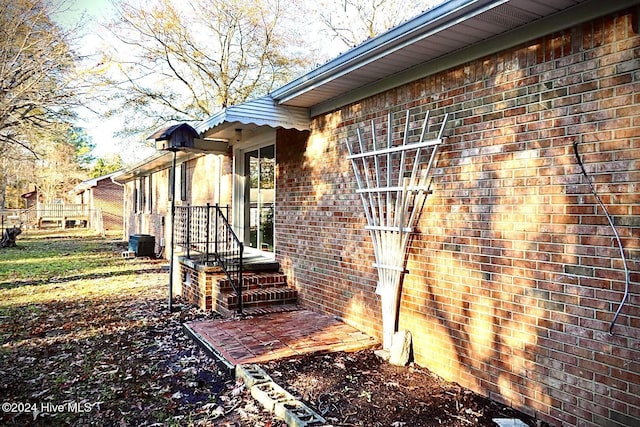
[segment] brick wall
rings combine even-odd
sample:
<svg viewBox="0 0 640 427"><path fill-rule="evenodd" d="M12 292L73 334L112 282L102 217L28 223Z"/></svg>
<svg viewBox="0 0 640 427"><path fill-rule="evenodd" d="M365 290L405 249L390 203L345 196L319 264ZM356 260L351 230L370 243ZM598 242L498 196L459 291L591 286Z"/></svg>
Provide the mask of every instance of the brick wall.
<svg viewBox="0 0 640 427"><path fill-rule="evenodd" d="M103 213L103 222L106 230L123 230L123 197L124 193L123 186L115 183L110 179L104 179L97 182L97 185L92 189L93 197L93 209L101 209Z"/></svg>
<svg viewBox="0 0 640 427"><path fill-rule="evenodd" d="M232 169L231 155L227 156L207 155L188 162L188 181L187 186L188 200L191 205L205 205L209 203L213 204L218 203L224 206L231 204L231 197L232 187L231 183Z"/></svg>
<svg viewBox="0 0 640 427"><path fill-rule="evenodd" d="M182 263L177 263L180 273L180 291L175 293L180 295L188 302L204 310L212 311L214 298L213 291L213 281L217 276L214 274L208 274L195 266Z"/></svg>
<svg viewBox="0 0 640 427"><path fill-rule="evenodd" d="M372 250L344 143L366 119L385 121L388 111L430 110L438 123L445 112L453 114L446 143L441 148L430 196L413 239L403 287L399 327L413 332L415 359L442 376L557 425L604 426L640 425L640 228L640 37L632 31L633 15L625 12L593 21L409 84L314 119L313 130L307 139L281 130L277 140L278 168L276 226L277 256L305 306L339 316L366 332L380 337L381 320ZM572 148L575 141L600 196L615 219L631 272L630 299L619 318L613 336L607 332L624 291L624 271L613 234L577 164Z"/></svg>
<svg viewBox="0 0 640 427"><path fill-rule="evenodd" d="M165 245L164 258L168 257L170 251L166 248L170 241L171 224L170 211L170 168L152 174L151 209L148 204L149 190L145 187L145 196L147 200L144 211L140 212L135 212L134 191L139 185L138 179L126 183L124 196L125 212L125 228L124 239L128 240L129 236L135 234L150 234L156 236L156 253L160 250L160 239ZM204 205L208 202L213 204L218 202L222 205L231 204L232 180L232 165L231 156L219 156L209 155L194 158L186 162L186 200L181 200L181 165L176 166L176 186L175 190L176 206L197 205Z"/></svg>
<svg viewBox="0 0 640 427"><path fill-rule="evenodd" d="M124 189L124 221L123 240L128 241L130 236L136 234L148 234L155 237L155 253L159 253L163 249L162 244L166 245L169 240L170 227L168 201L168 193L166 184L168 179L168 174L167 170L163 170L152 175L152 179L151 210L136 211L134 197L136 189L139 187L139 182L135 180L126 183ZM166 257L168 251L165 249L163 252ZM144 194L148 196L148 187Z"/></svg>

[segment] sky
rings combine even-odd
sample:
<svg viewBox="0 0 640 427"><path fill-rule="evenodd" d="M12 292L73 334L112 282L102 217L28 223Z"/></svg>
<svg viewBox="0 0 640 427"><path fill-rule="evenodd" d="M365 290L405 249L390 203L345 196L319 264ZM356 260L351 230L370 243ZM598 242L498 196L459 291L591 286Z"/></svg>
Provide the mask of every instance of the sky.
<svg viewBox="0 0 640 427"><path fill-rule="evenodd" d="M81 39L80 53L92 53L106 40L100 37L109 38L108 32L100 27L99 22L103 22L115 14L111 0L50 0L54 6L62 4L64 11L53 18L62 26L67 27L77 25L79 21L83 19L84 34ZM85 130L96 147L93 152L94 157L99 158L120 154L123 160L128 163L134 163L154 153L152 149L146 150L139 144L134 144L137 150L131 150L124 141L113 136L114 132L122 128L123 117L116 117L109 119L105 119L87 111L79 111L80 120L77 124ZM435 3L439 3L444 0L431 0Z"/></svg>
<svg viewBox="0 0 640 427"><path fill-rule="evenodd" d="M81 40L80 49L82 53L89 53L103 42L99 34L107 34L100 28L99 21L113 15L113 7L110 0L51 0L54 5L64 3L64 12L57 14L53 17L61 26L68 27L76 25L79 21L83 19L83 34ZM93 152L94 158L108 157L118 154L124 159L136 161L152 154L152 152L128 153L119 139L113 137L113 133L121 124L121 118L105 119L85 110L79 111L80 120L77 124L85 130L96 147Z"/></svg>

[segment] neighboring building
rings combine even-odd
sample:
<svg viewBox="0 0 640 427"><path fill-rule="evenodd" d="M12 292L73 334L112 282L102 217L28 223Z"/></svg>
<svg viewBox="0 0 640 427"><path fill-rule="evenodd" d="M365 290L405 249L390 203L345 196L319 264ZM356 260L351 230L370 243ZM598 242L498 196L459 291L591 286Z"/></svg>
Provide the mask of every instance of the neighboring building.
<svg viewBox="0 0 640 427"><path fill-rule="evenodd" d="M123 212L124 189L123 185L113 181L121 172L117 172L84 181L75 186L71 193L76 204L84 206L90 212L101 212L102 216L102 221L104 230L115 231L123 230ZM89 217L95 218L94 214Z"/></svg>
<svg viewBox="0 0 640 427"><path fill-rule="evenodd" d="M392 130L401 136L407 108L415 115L429 111L437 124L447 112L451 116L436 163L428 197L411 240L401 294L398 328L411 330L415 360L441 376L555 425L606 426L640 425L640 172L640 46L638 1L520 0L451 0L367 42L263 98L225 109L196 127L201 138L227 141L228 149L211 154L176 151L176 204L231 203L233 227L246 245L279 261L303 306L337 316L375 337L381 337L381 313L371 240L345 141L357 142L356 129L367 129L372 119L384 129L388 112L396 113ZM124 173L127 233L151 233L168 241L169 185L173 152L161 152ZM613 231L597 202L574 154L574 143L601 199L612 213L630 273L626 275Z"/></svg>
<svg viewBox="0 0 640 427"><path fill-rule="evenodd" d="M21 198L25 199L25 204L24 208L27 209L37 205L41 198L39 195L37 188L34 188L34 190L23 194L22 193Z"/></svg>

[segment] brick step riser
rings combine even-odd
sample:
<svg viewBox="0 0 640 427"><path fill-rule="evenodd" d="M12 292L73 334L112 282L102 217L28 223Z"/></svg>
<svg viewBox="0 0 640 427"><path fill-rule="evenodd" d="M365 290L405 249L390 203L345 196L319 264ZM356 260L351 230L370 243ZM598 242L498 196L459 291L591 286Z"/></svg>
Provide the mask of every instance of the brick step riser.
<svg viewBox="0 0 640 427"><path fill-rule="evenodd" d="M297 304L297 298L292 298L286 299L282 298L284 299L270 300L252 301L243 303L243 308L245 309L257 307L269 307L283 305L292 305ZM218 306L231 311L237 310L239 304L235 303L231 303L229 304L222 304Z"/></svg>
<svg viewBox="0 0 640 427"><path fill-rule="evenodd" d="M273 302L278 303L284 300L290 301L291 300L297 300L297 291L293 289L278 288L283 291L276 291L276 288L273 288L273 291L267 292L243 294L243 304L247 305L248 304L263 302ZM233 293L226 293L218 295L217 302L221 305L229 307L236 305L237 307L238 297Z"/></svg>
<svg viewBox="0 0 640 427"><path fill-rule="evenodd" d="M258 274L245 276L243 282L243 309L264 309L268 310L272 307L278 307L293 306L297 305L297 290L288 287L286 275L274 273L275 274ZM238 305L238 299L227 278L222 277L213 282L215 298L215 310L224 317L230 317L237 313Z"/></svg>
<svg viewBox="0 0 640 427"><path fill-rule="evenodd" d="M258 292L249 292L243 295L243 308L268 307L272 306L291 305L297 304L297 291L289 288L272 288L272 291ZM236 311L238 307L238 297L232 292L219 294L216 300L216 310L224 316L227 313L232 313Z"/></svg>
<svg viewBox="0 0 640 427"><path fill-rule="evenodd" d="M243 281L243 291L248 290L271 288L278 288L287 287L287 278L283 275L278 276L269 276L265 277L261 276L253 277L245 277ZM230 292L233 290L229 280L225 278L226 279L220 279L213 283L218 287L220 292Z"/></svg>
<svg viewBox="0 0 640 427"><path fill-rule="evenodd" d="M275 302L273 301L264 301L260 302L248 303L243 304L243 310L246 310L263 308L268 310L269 308L286 307L297 306L297 298L290 301L288 300L283 300ZM229 306L219 304L216 308L216 312L222 316L226 318L231 317L237 313L237 304L233 304Z"/></svg>
<svg viewBox="0 0 640 427"><path fill-rule="evenodd" d="M243 282L243 292L246 291L275 288L287 288L288 286L287 282L276 282L278 283L248 284ZM227 280L223 286L216 286L220 293L235 292Z"/></svg>

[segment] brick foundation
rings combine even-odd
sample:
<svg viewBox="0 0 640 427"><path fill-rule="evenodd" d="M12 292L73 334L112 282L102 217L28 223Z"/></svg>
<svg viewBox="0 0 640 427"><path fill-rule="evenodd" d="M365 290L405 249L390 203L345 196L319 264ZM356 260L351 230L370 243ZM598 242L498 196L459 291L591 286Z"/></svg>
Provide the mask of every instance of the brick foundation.
<svg viewBox="0 0 640 427"><path fill-rule="evenodd" d="M220 273L218 269L204 266L187 262L179 262L182 291L182 295L187 301L203 310L210 311L215 309L213 302L215 300L214 289L218 289L213 285L216 280L224 277L224 273Z"/></svg>

